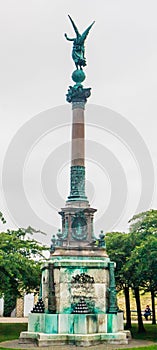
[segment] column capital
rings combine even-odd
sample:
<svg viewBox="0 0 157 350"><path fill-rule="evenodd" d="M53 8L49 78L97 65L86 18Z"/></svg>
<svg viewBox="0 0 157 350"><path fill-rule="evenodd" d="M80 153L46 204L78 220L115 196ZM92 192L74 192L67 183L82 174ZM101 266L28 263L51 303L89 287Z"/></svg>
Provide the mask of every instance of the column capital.
<svg viewBox="0 0 157 350"><path fill-rule="evenodd" d="M84 111L85 107L85 103L87 102L83 101L72 101L72 110L79 108L83 109Z"/></svg>
<svg viewBox="0 0 157 350"><path fill-rule="evenodd" d="M77 84L73 86L69 86L68 93L66 94L66 98L67 102L71 103L76 102L84 102L84 104L87 100L87 99L91 94L91 88L83 88L83 86L81 84Z"/></svg>

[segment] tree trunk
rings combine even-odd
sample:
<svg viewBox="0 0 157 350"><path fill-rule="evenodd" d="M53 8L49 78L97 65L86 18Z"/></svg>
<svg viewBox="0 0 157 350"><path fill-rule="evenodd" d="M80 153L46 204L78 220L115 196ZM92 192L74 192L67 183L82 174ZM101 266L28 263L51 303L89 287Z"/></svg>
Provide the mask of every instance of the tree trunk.
<svg viewBox="0 0 157 350"><path fill-rule="evenodd" d="M131 322L131 318L130 305L130 301L129 288L130 287L126 286L124 288L125 299L126 313L126 329L130 329L132 327Z"/></svg>
<svg viewBox="0 0 157 350"><path fill-rule="evenodd" d="M156 324L156 320L155 309L155 294L153 290L151 292L152 309L152 324Z"/></svg>
<svg viewBox="0 0 157 350"><path fill-rule="evenodd" d="M144 333L145 331L145 327L144 329L143 323L141 311L140 296L139 291L139 287L135 287L134 290L136 302L137 309L138 321L138 332L140 333Z"/></svg>

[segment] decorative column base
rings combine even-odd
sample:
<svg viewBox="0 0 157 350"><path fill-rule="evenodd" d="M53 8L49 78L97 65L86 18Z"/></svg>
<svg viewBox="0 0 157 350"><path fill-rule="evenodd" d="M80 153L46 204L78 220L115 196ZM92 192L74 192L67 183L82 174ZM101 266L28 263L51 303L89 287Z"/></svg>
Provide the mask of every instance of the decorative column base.
<svg viewBox="0 0 157 350"><path fill-rule="evenodd" d="M78 166L71 166L71 184L70 189L71 187L70 196L69 195L68 198L67 202L76 201L87 201L88 203L88 200L85 194L85 168L86 167L77 165Z"/></svg>

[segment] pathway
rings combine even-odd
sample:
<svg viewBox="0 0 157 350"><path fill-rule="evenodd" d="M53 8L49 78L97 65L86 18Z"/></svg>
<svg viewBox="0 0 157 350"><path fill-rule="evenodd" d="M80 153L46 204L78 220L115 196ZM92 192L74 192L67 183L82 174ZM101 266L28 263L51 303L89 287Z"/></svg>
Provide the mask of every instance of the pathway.
<svg viewBox="0 0 157 350"><path fill-rule="evenodd" d="M19 345L18 340L11 340L13 341L8 341L0 343L0 347L7 348L22 349L35 350L39 349L40 350L47 350L45 349L52 350L81 350L84 348L82 347L70 346L70 345L58 346L42 347L38 348L37 346L33 346L29 344L20 344ZM143 347L151 345L154 345L155 343L151 341L131 340L130 339L129 344L122 345L112 344L106 344L96 345L88 347L85 347L85 349L94 350L106 350L119 349L123 349L139 347Z"/></svg>

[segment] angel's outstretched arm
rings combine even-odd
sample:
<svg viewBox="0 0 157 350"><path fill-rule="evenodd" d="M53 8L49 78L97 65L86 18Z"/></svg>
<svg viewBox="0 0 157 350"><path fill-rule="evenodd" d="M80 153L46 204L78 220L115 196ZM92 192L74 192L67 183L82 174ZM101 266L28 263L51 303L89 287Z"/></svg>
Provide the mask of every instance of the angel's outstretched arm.
<svg viewBox="0 0 157 350"><path fill-rule="evenodd" d="M68 38L67 34L65 32L65 36L68 41L74 41L76 39L74 38Z"/></svg>

